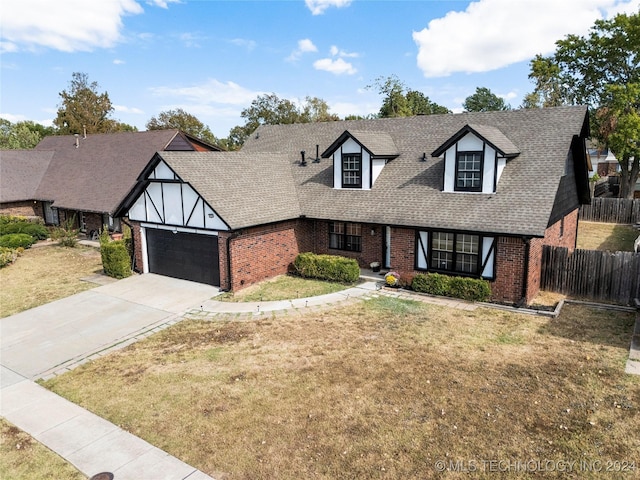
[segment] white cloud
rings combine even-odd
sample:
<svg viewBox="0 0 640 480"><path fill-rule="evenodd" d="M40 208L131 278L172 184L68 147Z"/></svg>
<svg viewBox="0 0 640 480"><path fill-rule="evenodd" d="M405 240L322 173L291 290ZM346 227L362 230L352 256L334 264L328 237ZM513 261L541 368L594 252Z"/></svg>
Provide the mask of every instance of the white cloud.
<svg viewBox="0 0 640 480"><path fill-rule="evenodd" d="M310 39L302 39L298 41L298 45L296 49L292 51L289 57L286 58L287 61L293 62L297 61L304 53L318 52L317 48Z"/></svg>
<svg viewBox="0 0 640 480"><path fill-rule="evenodd" d="M318 15L323 14L326 9L330 7L342 8L350 5L352 0L305 0L305 4L311 11L313 15Z"/></svg>
<svg viewBox="0 0 640 480"><path fill-rule="evenodd" d="M144 111L138 108L134 107L130 107L119 105L113 105L115 113L116 112L126 113L133 114L144 114Z"/></svg>
<svg viewBox="0 0 640 480"><path fill-rule="evenodd" d="M613 0L584 0L576 1L540 0L480 0L469 4L465 11L450 11L443 17L432 20L425 29L413 33L413 38L418 47L417 64L426 77L442 77L458 72L474 73L495 70L514 63L531 59L536 54L549 54L555 50L555 42L570 33L584 35L598 18L602 18L602 10L618 8L622 5L639 4L640 0L621 1Z"/></svg>
<svg viewBox="0 0 640 480"><path fill-rule="evenodd" d="M246 89L231 81L224 83L214 79L210 79L203 84L183 87L171 87L165 86L153 87L149 90L156 96L172 97L203 105L219 104L238 105L245 106L250 104L256 97L263 93Z"/></svg>
<svg viewBox="0 0 640 480"><path fill-rule="evenodd" d="M147 0L146 4L151 5L153 5L162 8L167 9L169 3L181 3L181 1L179 0Z"/></svg>
<svg viewBox="0 0 640 480"><path fill-rule="evenodd" d="M127 63L123 60L119 59L114 59L113 62L113 64L117 65L121 65Z"/></svg>
<svg viewBox="0 0 640 480"><path fill-rule="evenodd" d="M337 56L345 58L355 58L359 57L359 53L349 53L339 49L337 46L333 45L330 48L330 52L332 56Z"/></svg>
<svg viewBox="0 0 640 480"><path fill-rule="evenodd" d="M315 69L329 72L338 75L345 74L352 75L356 73L357 69L353 67L353 65L345 61L341 58L336 59L327 58L321 59L314 62L313 65Z"/></svg>
<svg viewBox="0 0 640 480"><path fill-rule="evenodd" d="M104 0L88 2L84 0L66 0L62 2L47 0L4 0L2 16L0 18L0 29L5 51L14 51L20 49L34 49L42 47L68 52L79 51L90 51L96 48L109 48L121 40L122 16L143 13L142 7L134 0Z"/></svg>
<svg viewBox="0 0 640 480"><path fill-rule="evenodd" d="M246 48L248 51L252 51L256 48L257 44L256 42L252 40L239 38L234 38L236 39L231 39L229 42L237 46Z"/></svg>

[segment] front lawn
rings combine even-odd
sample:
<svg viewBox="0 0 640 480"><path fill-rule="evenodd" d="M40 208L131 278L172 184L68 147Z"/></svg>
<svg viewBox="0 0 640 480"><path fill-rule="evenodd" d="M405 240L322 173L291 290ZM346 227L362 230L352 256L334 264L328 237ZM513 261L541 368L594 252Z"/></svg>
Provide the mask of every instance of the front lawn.
<svg viewBox="0 0 640 480"><path fill-rule="evenodd" d="M640 232L631 226L627 225L609 223L581 221L580 220L578 229L577 248L581 249L611 251L633 251L634 242Z"/></svg>
<svg viewBox="0 0 640 480"><path fill-rule="evenodd" d="M102 271L102 266L100 252L96 248L80 246L73 248L54 246L48 246L28 249L12 264L0 269L0 317L5 317L97 286L79 279Z"/></svg>
<svg viewBox="0 0 640 480"><path fill-rule="evenodd" d="M617 468L610 478L635 478L640 467L639 411L640 377L623 374L634 322L633 314L568 305L557 320L484 308L469 312L381 296L357 304L302 316L285 316L246 322L184 321L149 338L44 383L45 386L217 478L236 479L366 478L371 479L408 479L439 478L441 468L450 471L445 478L468 478L450 470L475 468L474 478L496 478L491 462L550 462L546 466L573 461L583 467L570 473L549 468L541 474L547 478L602 478L603 473L584 470L591 465ZM526 479L535 474L531 471L507 476Z"/></svg>
<svg viewBox="0 0 640 480"><path fill-rule="evenodd" d="M340 283L320 280L302 278L290 275L281 275L272 279L266 280L255 285L250 286L235 293L226 293L217 297L216 300L232 302L254 302L288 300L322 295L343 290L349 286Z"/></svg>
<svg viewBox="0 0 640 480"><path fill-rule="evenodd" d="M15 480L50 479L63 480L78 480L87 478L70 464L53 452L33 439L32 437L0 417L0 478Z"/></svg>

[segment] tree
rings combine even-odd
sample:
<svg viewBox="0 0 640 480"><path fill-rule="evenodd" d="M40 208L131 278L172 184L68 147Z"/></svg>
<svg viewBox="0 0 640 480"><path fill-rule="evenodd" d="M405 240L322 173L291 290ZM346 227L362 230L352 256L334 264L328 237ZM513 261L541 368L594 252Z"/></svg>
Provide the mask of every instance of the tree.
<svg viewBox="0 0 640 480"><path fill-rule="evenodd" d="M329 113L330 108L326 102L320 98L307 96L300 112L301 120L305 123L333 121L339 121L340 119L338 115Z"/></svg>
<svg viewBox="0 0 640 480"><path fill-rule="evenodd" d="M13 123L5 119L0 119L0 149L31 149L35 147L44 136L51 135L55 132L53 128L44 126L31 121L24 121Z"/></svg>
<svg viewBox="0 0 640 480"><path fill-rule="evenodd" d="M425 115L432 114L451 113L450 110L433 102L421 92L413 90L408 90L405 95L406 87L403 82L399 80L397 76L392 75L388 77L378 77L373 84L365 87L369 89L376 88L379 94L383 95L383 102L378 115L381 118L398 117L403 117L415 115Z"/></svg>
<svg viewBox="0 0 640 480"><path fill-rule="evenodd" d="M383 118L411 116L411 111L404 93L405 87L404 83L400 81L396 75L392 75L387 77L378 77L373 84L365 88L377 88L378 93L383 96L383 102L378 115Z"/></svg>
<svg viewBox="0 0 640 480"><path fill-rule="evenodd" d="M449 109L432 101L425 95L421 91L409 90L405 95L409 109L412 115L422 115L441 114L452 113Z"/></svg>
<svg viewBox="0 0 640 480"><path fill-rule="evenodd" d="M620 197L631 199L640 169L640 156L637 149L637 142L640 137L640 125L637 120L640 113L640 12L630 15L620 14L609 20L597 20L587 36L570 35L556 43L555 53L532 67L530 78L543 85L557 85L555 92L564 104L582 104L590 107L592 132L598 142L610 147L621 165ZM543 61L550 67L546 69L533 69Z"/></svg>
<svg viewBox="0 0 640 480"><path fill-rule="evenodd" d="M463 104L463 108L468 112L476 112L501 111L510 110L511 108L503 99L491 92L491 90L485 87L477 87L475 93L466 98Z"/></svg>
<svg viewBox="0 0 640 480"><path fill-rule="evenodd" d="M201 122L198 118L182 109L177 107L177 109L164 111L160 113L157 117L153 116L146 124L146 129L151 130L178 129L211 144L216 144L217 140L209 127Z"/></svg>
<svg viewBox="0 0 640 480"><path fill-rule="evenodd" d="M560 69L553 59L547 58L537 54L530 63L531 72L529 73L528 78L534 81L536 85L533 91L525 96L522 105L523 108L541 108L562 106L566 103L567 93L559 77Z"/></svg>
<svg viewBox="0 0 640 480"><path fill-rule="evenodd" d="M53 122L60 134L83 134L86 128L86 133L106 133L118 130L119 123L109 117L113 109L108 93L98 93L99 84L95 81L90 83L87 73L73 72L68 91L64 90L59 94L62 99L62 103Z"/></svg>
<svg viewBox="0 0 640 480"><path fill-rule="evenodd" d="M226 147L231 150L239 148L249 136L262 124L276 125L280 124L307 123L339 120L338 116L330 113L327 103L322 99L315 97L306 97L304 103L299 107L292 101L285 99L281 99L274 93L260 95L252 102L250 106L242 111L240 116L246 120L245 126L237 126L232 129L226 142Z"/></svg>

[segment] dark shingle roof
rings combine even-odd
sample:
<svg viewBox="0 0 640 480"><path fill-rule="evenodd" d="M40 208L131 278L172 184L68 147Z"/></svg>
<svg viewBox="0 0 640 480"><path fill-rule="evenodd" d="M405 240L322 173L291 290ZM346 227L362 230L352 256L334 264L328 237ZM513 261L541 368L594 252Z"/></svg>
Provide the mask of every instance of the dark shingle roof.
<svg viewBox="0 0 640 480"><path fill-rule="evenodd" d="M469 124L466 125L442 145L437 148L431 155L435 157L442 155L447 149L469 132L474 134L485 140L502 155L509 158L517 156L520 151L505 134L496 127L482 124Z"/></svg>
<svg viewBox="0 0 640 480"><path fill-rule="evenodd" d="M159 152L159 156L168 164L182 180L190 184L211 206L222 219L233 229L290 219L299 217L301 213L292 174L291 164L281 156L259 153L235 152Z"/></svg>
<svg viewBox="0 0 640 480"><path fill-rule="evenodd" d="M36 150L51 150L55 152L45 176L37 190L38 197L54 200L54 205L60 208L93 212L113 212L135 183L138 176L156 152L167 147L177 134L179 130L155 130L142 132L124 132L105 134L90 134L86 138L78 137L79 147L76 149L76 137L71 135L46 137L37 145Z"/></svg>
<svg viewBox="0 0 640 480"><path fill-rule="evenodd" d="M391 136L387 132L357 131L349 131L345 130L321 155L325 158L330 157L335 151L348 138L352 138L375 157L396 157L400 153Z"/></svg>
<svg viewBox="0 0 640 480"><path fill-rule="evenodd" d="M559 108L421 116L402 118L285 125L263 125L247 141L239 153L165 153L161 154L183 179L190 182L233 229L305 216L311 218L439 229L447 229L520 235L543 236L549 221L574 135L585 136L588 132L587 109L582 107ZM435 151L467 125L473 125L480 130L506 154L520 153L507 162L495 194L457 193L442 193L444 166L441 157L421 161L424 153ZM400 155L384 167L371 190L333 189L333 163L326 159L300 167L300 151L314 152L317 144L322 152L345 132L365 132L365 137L390 139ZM358 133L358 140L364 138L362 133Z"/></svg>
<svg viewBox="0 0 640 480"><path fill-rule="evenodd" d="M2 150L0 153L0 202L13 202L31 200L52 200L52 198L40 196L36 194L37 189L47 169L54 154L52 151L21 150Z"/></svg>

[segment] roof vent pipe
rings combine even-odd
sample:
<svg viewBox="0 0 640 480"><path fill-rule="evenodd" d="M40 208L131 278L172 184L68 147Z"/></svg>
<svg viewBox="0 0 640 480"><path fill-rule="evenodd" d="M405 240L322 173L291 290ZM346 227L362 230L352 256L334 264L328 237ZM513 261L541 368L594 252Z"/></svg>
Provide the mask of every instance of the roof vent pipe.
<svg viewBox="0 0 640 480"><path fill-rule="evenodd" d="M78 134L74 134L75 138L75 148L79 148L79 136Z"/></svg>
<svg viewBox="0 0 640 480"><path fill-rule="evenodd" d="M305 152L303 149L300 153L301 155L301 159L300 166L306 166L307 164L305 158Z"/></svg>
<svg viewBox="0 0 640 480"><path fill-rule="evenodd" d="M423 154L421 160L422 162L426 162L426 152L423 152Z"/></svg>
<svg viewBox="0 0 640 480"><path fill-rule="evenodd" d="M87 138L87 134L86 125L83 125L83 139L86 139Z"/></svg>

